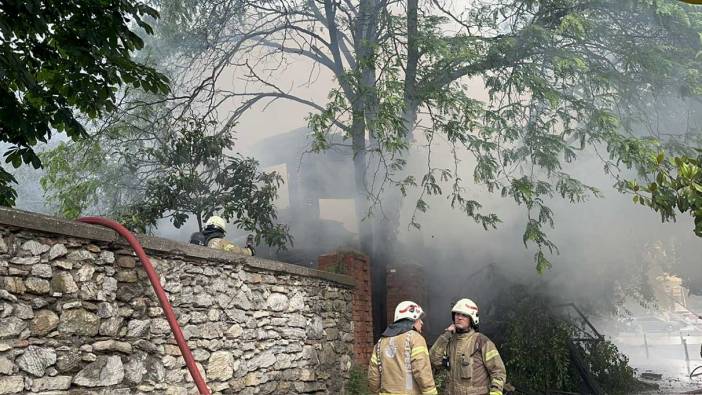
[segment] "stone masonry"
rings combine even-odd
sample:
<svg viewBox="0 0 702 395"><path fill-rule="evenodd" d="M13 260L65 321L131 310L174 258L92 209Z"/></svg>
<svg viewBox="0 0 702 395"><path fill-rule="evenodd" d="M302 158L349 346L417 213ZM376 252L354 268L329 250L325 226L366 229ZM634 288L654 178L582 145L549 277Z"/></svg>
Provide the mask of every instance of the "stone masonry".
<svg viewBox="0 0 702 395"><path fill-rule="evenodd" d="M14 210L0 209L0 394L27 393L48 395L81 394L184 394L197 393L146 274L131 250L114 232L107 229ZM349 277L250 257L245 257L151 237L140 237L168 295L200 369L214 393L262 394L341 393L352 362L353 332L352 315L353 282Z"/></svg>

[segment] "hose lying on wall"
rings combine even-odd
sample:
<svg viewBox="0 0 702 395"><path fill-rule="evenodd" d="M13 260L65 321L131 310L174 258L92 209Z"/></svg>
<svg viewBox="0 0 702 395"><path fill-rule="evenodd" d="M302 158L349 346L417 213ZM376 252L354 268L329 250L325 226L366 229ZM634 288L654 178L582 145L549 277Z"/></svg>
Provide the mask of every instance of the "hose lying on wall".
<svg viewBox="0 0 702 395"><path fill-rule="evenodd" d="M161 285L160 280L148 257L145 253L140 243L134 235L122 225L112 220L100 217L81 217L78 221L90 224L94 224L104 226L112 229L129 242L130 246L134 249L142 264L146 272L160 303L172 332L174 336L191 376L195 383L200 394L210 395L210 391L199 371L190 349L184 337L181 329L177 321L175 314L166 294Z"/></svg>

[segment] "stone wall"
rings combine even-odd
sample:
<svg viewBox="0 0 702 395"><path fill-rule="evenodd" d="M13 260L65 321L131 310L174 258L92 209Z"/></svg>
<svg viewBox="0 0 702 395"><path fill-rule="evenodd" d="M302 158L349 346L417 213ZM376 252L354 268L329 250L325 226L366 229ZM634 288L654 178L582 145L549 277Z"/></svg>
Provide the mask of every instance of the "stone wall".
<svg viewBox="0 0 702 395"><path fill-rule="evenodd" d="M14 393L71 394L196 393L194 386L146 275L129 247L110 230L14 210L0 209L0 394ZM348 277L260 259L244 257L156 238L140 237L159 275L201 371L213 392L252 394L341 393L351 364L353 335L351 306L353 281Z"/></svg>
<svg viewBox="0 0 702 395"><path fill-rule="evenodd" d="M354 279L355 285L353 296L353 308L352 312L354 341L353 347L354 353L354 362L363 367L368 366L374 344L373 339L373 332L369 259L366 255L356 251L348 250L342 250L323 255L318 258L319 269L348 275Z"/></svg>

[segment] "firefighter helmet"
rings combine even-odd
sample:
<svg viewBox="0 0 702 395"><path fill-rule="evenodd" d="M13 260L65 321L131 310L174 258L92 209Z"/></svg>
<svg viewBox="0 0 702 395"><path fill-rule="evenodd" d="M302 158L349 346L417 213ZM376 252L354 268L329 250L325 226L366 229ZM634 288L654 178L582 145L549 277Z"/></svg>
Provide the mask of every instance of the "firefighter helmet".
<svg viewBox="0 0 702 395"><path fill-rule="evenodd" d="M453 313L458 313L462 314L471 318L471 325L478 328L479 322L479 310L477 304L470 299L466 298L458 300L451 310L453 316Z"/></svg>
<svg viewBox="0 0 702 395"><path fill-rule="evenodd" d="M394 317L394 323L402 319L409 319L415 321L423 317L424 313L421 307L417 303L410 301L403 301L396 306Z"/></svg>
<svg viewBox="0 0 702 395"><path fill-rule="evenodd" d="M226 223L224 219L222 217L218 216L212 216L207 220L206 224L206 228L209 227L213 227L218 228L223 231L225 230Z"/></svg>

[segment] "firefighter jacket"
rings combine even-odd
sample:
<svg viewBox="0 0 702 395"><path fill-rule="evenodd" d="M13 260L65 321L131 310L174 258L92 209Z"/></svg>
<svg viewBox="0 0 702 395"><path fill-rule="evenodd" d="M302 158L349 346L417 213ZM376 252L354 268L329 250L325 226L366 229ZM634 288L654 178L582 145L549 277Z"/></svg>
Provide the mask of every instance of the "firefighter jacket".
<svg viewBox="0 0 702 395"><path fill-rule="evenodd" d="M468 333L453 333L446 331L439 337L430 350L430 358L433 367L446 367L444 361L447 356L449 373L446 382L446 390L448 395L502 395L503 387L506 381L506 370L502 360L493 342L484 335L471 329Z"/></svg>
<svg viewBox="0 0 702 395"><path fill-rule="evenodd" d="M381 337L376 345L372 354L368 373L369 387L371 394L390 395L436 395L437 391L433 377L426 341L420 334L412 329L403 333L390 337Z"/></svg>
<svg viewBox="0 0 702 395"><path fill-rule="evenodd" d="M242 248L231 242L225 239L221 238L213 238L208 241L207 246L211 248L222 250L227 252L231 252L251 256L253 255L251 248Z"/></svg>

